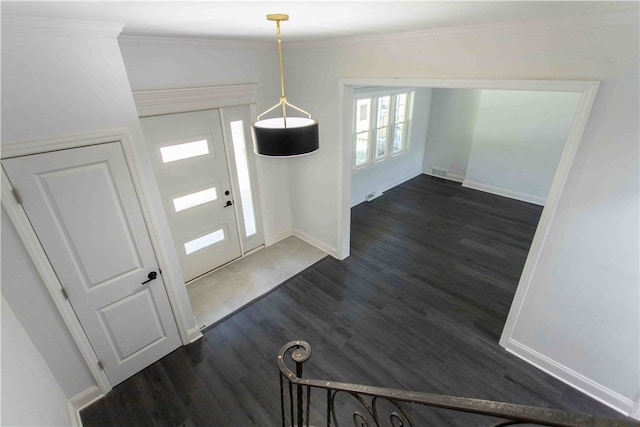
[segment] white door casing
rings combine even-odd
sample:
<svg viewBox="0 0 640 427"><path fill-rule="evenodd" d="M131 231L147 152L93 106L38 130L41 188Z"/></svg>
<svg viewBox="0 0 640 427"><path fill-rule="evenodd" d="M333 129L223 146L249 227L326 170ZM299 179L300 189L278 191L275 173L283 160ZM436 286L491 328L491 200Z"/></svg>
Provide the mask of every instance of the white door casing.
<svg viewBox="0 0 640 427"><path fill-rule="evenodd" d="M229 172L218 109L140 118L146 141L149 146L156 178L170 228L183 271L184 280L189 281L241 256L241 251ZM198 194L205 194L205 202L196 202L195 206L178 208L176 203ZM179 150L173 153L178 157L169 158L170 150ZM190 155L185 147L190 146L195 150Z"/></svg>
<svg viewBox="0 0 640 427"><path fill-rule="evenodd" d="M161 276L145 284L149 272L158 270L148 233L120 144L116 142L2 160L6 172L13 186L19 190L24 209L52 265L95 352L100 359L109 382L112 386L122 381L180 346L181 342Z"/></svg>

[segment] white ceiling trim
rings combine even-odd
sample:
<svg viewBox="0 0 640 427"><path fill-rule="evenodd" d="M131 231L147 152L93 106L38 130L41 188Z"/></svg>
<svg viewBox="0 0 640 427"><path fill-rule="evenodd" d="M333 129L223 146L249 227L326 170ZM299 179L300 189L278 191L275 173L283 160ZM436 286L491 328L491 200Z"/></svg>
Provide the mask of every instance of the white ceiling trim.
<svg viewBox="0 0 640 427"><path fill-rule="evenodd" d="M409 32L384 34L343 38L331 40L304 41L287 43L286 46L295 48L302 47L318 47L336 45L368 43L376 43L392 41L399 41L420 38L431 38L486 34L491 35L504 35L551 31L556 30L571 30L613 26L638 23L637 9L626 10L596 14L583 15L570 18L559 18L525 21L516 21L497 23L470 25L413 31Z"/></svg>
<svg viewBox="0 0 640 427"><path fill-rule="evenodd" d="M351 44L390 42L424 38L450 37L485 34L490 35L506 35L559 30L574 30L630 24L637 24L636 9L625 10L603 13L577 16L570 18L556 18L526 21L514 21L498 23L479 24L404 32L340 38L335 39L283 42L284 48L316 47ZM276 49L275 41L216 39L202 37L173 37L138 35L121 35L118 40L123 43L195 44L216 47L256 49Z"/></svg>
<svg viewBox="0 0 640 427"><path fill-rule="evenodd" d="M22 16L4 16L2 20L2 31L28 33L56 34L57 35L98 37L113 38L117 37L122 31L124 27L123 23L89 21L69 20L49 18Z"/></svg>

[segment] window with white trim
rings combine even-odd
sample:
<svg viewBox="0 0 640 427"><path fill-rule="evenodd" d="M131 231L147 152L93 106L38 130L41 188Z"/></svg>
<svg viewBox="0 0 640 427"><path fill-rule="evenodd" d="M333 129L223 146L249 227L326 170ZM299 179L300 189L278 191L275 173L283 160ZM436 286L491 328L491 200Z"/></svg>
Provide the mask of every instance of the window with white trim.
<svg viewBox="0 0 640 427"><path fill-rule="evenodd" d="M412 115L412 108L414 91L406 89L394 89L382 91L356 93L354 101L353 146L353 169L360 169L389 159L406 151L409 147L409 132Z"/></svg>

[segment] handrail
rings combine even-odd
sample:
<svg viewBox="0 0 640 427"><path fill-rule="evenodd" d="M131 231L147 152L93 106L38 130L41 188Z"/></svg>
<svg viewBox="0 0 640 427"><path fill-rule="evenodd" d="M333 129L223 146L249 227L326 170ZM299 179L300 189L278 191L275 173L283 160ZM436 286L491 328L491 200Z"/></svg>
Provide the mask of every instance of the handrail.
<svg viewBox="0 0 640 427"><path fill-rule="evenodd" d="M311 357L311 346L306 341L296 340L283 345L278 353L277 364L280 371L280 378L282 425L286 426L284 390L283 379L289 381L289 405L290 425L309 426L310 412L311 388L327 390L327 426L331 426L331 419L339 426L334 404L337 393L348 393L356 399L367 412L357 411L353 413L353 420L355 425L369 426L374 425L379 427L383 425L377 406L380 399L391 403L399 412L392 412L389 417L392 426L414 425L407 413L400 403L408 403L495 417L505 419L493 426L502 426L529 423L550 426L575 427L581 426L604 427L623 427L640 426L640 422L606 418L551 409L478 399L409 391L307 378L302 378L302 366ZM296 366L295 374L285 363L286 355L292 349L291 357ZM365 400L363 395L372 398L370 403ZM307 396L306 403L303 391L305 387ZM293 385L296 390L294 403Z"/></svg>

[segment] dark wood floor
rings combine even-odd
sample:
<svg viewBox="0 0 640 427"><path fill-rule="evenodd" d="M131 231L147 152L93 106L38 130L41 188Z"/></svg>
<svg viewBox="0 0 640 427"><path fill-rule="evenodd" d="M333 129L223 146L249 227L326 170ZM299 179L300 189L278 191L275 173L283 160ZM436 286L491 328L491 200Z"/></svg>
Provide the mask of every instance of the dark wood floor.
<svg viewBox="0 0 640 427"><path fill-rule="evenodd" d="M291 339L304 339L313 346L313 356L305 366L305 376L341 381L526 404L617 417L615 412L505 352L497 343L542 209L537 206L463 188L459 184L421 175L352 210L351 256L342 262L328 256L275 291L207 332L201 341L179 349L118 386L103 399L81 412L84 426L280 426L278 373L274 360L280 346ZM417 425L479 425L479 420L434 409L410 408Z"/></svg>

